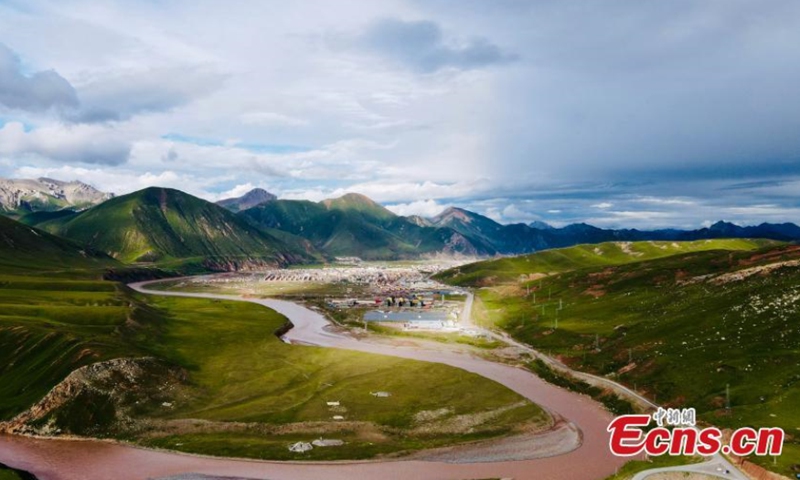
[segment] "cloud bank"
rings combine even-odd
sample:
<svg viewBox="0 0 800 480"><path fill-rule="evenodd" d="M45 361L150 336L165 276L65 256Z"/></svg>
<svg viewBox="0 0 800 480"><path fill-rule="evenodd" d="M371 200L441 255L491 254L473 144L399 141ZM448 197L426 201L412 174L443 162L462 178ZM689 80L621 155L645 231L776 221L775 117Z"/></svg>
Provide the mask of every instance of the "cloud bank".
<svg viewBox="0 0 800 480"><path fill-rule="evenodd" d="M489 2L314 0L276 5L258 1L136 2L124 0L98 8L90 2L33 0L0 4L0 176L26 176L41 172L90 178L101 188L121 192L150 182L181 186L210 199L254 184L287 198L321 199L352 191L364 193L402 213L429 215L448 205L464 206L504 222L545 221L556 224L585 221L612 227L695 227L721 218L745 223L800 220L800 99L796 86L800 77L800 3L790 0L764 2L691 0L586 2L582 0Z"/></svg>
<svg viewBox="0 0 800 480"><path fill-rule="evenodd" d="M69 82L53 70L39 71L28 74L24 73L21 62L14 52L5 45L0 42L0 104L10 109L16 109L28 111L42 111L54 108L76 107L78 103L76 92Z"/></svg>

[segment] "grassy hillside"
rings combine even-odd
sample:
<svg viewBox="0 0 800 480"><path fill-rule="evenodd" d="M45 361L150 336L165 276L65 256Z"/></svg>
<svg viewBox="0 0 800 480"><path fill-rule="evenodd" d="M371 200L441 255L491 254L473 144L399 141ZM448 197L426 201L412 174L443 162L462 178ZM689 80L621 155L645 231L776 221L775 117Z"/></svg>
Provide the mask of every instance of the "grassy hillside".
<svg viewBox="0 0 800 480"><path fill-rule="evenodd" d="M309 259L313 252L305 252L301 246L289 245L254 227L234 214L219 206L176 190L160 188L150 188L112 199L72 217L50 220L42 224L53 232L107 253L125 263L142 262L160 262L199 257L213 268L234 269L251 264L284 264Z"/></svg>
<svg viewBox="0 0 800 480"><path fill-rule="evenodd" d="M357 212L369 217L386 221L395 218L396 215L381 205L363 195L350 193L338 198L324 200L320 203L325 206L328 210L337 210L345 212Z"/></svg>
<svg viewBox="0 0 800 480"><path fill-rule="evenodd" d="M127 355L141 355L144 351L135 346L138 341L144 343L157 332L157 318L151 309L133 299L121 288L110 282L90 280L63 279L59 280L34 277L4 275L0 276L0 420L7 420L31 405L75 369L94 362Z"/></svg>
<svg viewBox="0 0 800 480"><path fill-rule="evenodd" d="M88 274L99 277L101 269L118 265L116 261L104 254L82 247L77 244L23 224L0 215L0 270L4 274L20 273L77 276Z"/></svg>
<svg viewBox="0 0 800 480"><path fill-rule="evenodd" d="M540 276L584 268L617 265L666 257L684 253L713 250L749 250L778 243L770 240L736 239L723 239L721 240L702 240L687 242L655 241L631 242L610 242L598 244L588 244L565 248L548 250L527 255L477 262L444 272L437 276L438 279L455 285L477 287L519 282L529 276Z"/></svg>
<svg viewBox="0 0 800 480"><path fill-rule="evenodd" d="M62 209L64 210L52 211L39 211L29 213L17 218L19 222L42 229L47 230L47 226L48 222L58 223L66 221L69 217L73 217L79 213L77 211L69 209Z"/></svg>
<svg viewBox="0 0 800 480"><path fill-rule="evenodd" d="M120 267L119 263L104 254L91 253L73 243L0 216L0 419L7 419L30 405L75 368L131 350L124 346L127 338L146 334L151 323L145 307L126 295L122 289L111 283L100 281L105 269Z"/></svg>
<svg viewBox="0 0 800 480"><path fill-rule="evenodd" d="M800 402L800 347L795 339L800 338L800 246L769 246L761 249L742 251L708 250L632 262L598 260L584 249L565 249L559 257L545 252L524 259L525 265L536 265L539 271L561 271L565 273L519 282L519 275L527 270L521 267L505 276L482 282L471 271L470 284L488 284L478 292L482 320L495 324L525 342L560 359L571 367L616 379L664 405L697 408L702 419L723 427L782 426L790 436L785 455L775 467L788 476L790 464L800 463L796 431L800 423L797 406ZM726 385L730 390L730 411L726 406ZM497 264L483 271L495 276ZM730 248L747 248L747 244L726 245ZM762 462L772 469L770 458Z"/></svg>

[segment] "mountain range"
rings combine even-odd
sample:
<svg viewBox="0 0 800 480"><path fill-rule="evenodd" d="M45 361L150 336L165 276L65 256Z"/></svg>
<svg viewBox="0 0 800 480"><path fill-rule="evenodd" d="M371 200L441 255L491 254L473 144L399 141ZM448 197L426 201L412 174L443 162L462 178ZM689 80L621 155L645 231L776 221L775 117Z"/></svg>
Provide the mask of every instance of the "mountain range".
<svg viewBox="0 0 800 480"><path fill-rule="evenodd" d="M477 213L452 206L433 218L397 215L365 196L353 193L319 202L280 199L264 190L256 189L240 197L223 200L215 204L174 189L152 187L117 198L81 183L39 179L4 181L0 185L28 185L29 190L46 185L48 190L33 198L54 198L61 202L3 201L4 212L25 224L45 231L93 251L102 252L125 264L179 264L187 262L215 270L233 270L269 265L277 266L330 260L336 257L356 256L366 260L414 259L421 256L448 255L478 256L513 255L579 244L615 241L666 240L673 241L724 238L766 238L784 241L800 241L800 226L790 223L742 227L726 222L695 230L668 229L647 231L632 229L602 229L583 223L557 228L542 222L504 225ZM8 228L8 221L0 225L0 232ZM31 193L12 196L19 199Z"/></svg>
<svg viewBox="0 0 800 480"><path fill-rule="evenodd" d="M230 270L265 265L285 265L315 260L314 251L305 241L287 242L265 230L258 229L241 217L217 205L174 189L151 187L126 195L116 197L83 212L36 213L21 217L22 222L108 254L123 263L167 263L179 261L192 261L216 270Z"/></svg>
<svg viewBox="0 0 800 480"><path fill-rule="evenodd" d="M89 185L79 181L65 182L48 178L28 179L0 179L0 212L9 215L18 215L40 211L56 211L68 208L80 210L100 203L113 197L113 194L102 192Z"/></svg>
<svg viewBox="0 0 800 480"><path fill-rule="evenodd" d="M309 240L319 251L332 256L356 256L367 260L409 258L426 254L459 254L471 256L491 255L495 250L480 239L470 238L450 227L424 226L397 215L363 195L351 193L338 198L314 202L299 200L274 200L243 211L239 214L257 227L281 230Z"/></svg>

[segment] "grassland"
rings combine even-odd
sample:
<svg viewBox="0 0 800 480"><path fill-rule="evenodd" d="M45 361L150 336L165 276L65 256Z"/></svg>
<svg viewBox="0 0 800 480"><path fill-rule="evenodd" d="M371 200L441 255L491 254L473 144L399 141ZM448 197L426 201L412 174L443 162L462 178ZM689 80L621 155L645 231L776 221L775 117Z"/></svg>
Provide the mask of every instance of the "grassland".
<svg viewBox="0 0 800 480"><path fill-rule="evenodd" d="M189 370L195 395L160 417L167 421L187 418L218 422L237 422L247 427L235 434L221 434L213 430L147 438L147 444L203 453L219 453L262 458L365 458L378 454L437 445L507 433L518 423L546 421L543 412L514 393L479 376L446 366L323 348L290 346L279 341L272 333L286 321L284 317L257 305L235 302L167 298L152 301L169 316L162 341L153 353ZM449 407L448 418L512 406L519 405L462 436L444 433L412 434L414 428L422 425L413 418L420 412ZM306 454L291 454L285 447L292 441L313 439L320 428L348 442L343 448L316 449ZM272 430L270 435L259 435L265 425L293 425L285 430ZM392 397L382 399L369 394L376 391L389 391ZM332 416L339 414L346 418L341 427L331 422ZM328 408L326 401L339 401L344 410Z"/></svg>
<svg viewBox="0 0 800 480"><path fill-rule="evenodd" d="M5 275L17 274L21 275L72 278L100 278L103 268L112 268L120 265L115 261L106 255L78 245L74 243L20 223L0 215L0 274Z"/></svg>
<svg viewBox="0 0 800 480"><path fill-rule="evenodd" d="M0 279L0 380L0 420L7 420L35 402L73 370L88 364L119 356L140 354L144 351L136 345L146 343L157 330L152 309L130 297L123 288L112 283L96 280L84 280L2 275Z"/></svg>
<svg viewBox="0 0 800 480"><path fill-rule="evenodd" d="M127 392L126 405L138 404L130 425L121 426L114 409L107 409L107 397L86 397L83 405L68 404L39 423L52 422L64 432L119 438L143 444L205 454L280 459L318 459L363 458L504 435L522 427L542 426L550 420L540 409L494 381L450 367L353 352L286 345L273 334L287 319L270 310L248 303L138 296L116 283L94 280L56 279L5 275L0 280L0 419L8 420L43 397L55 385L78 367L113 358L152 357L187 374L184 384L156 402L143 398L148 392ZM309 441L324 435L346 441L343 447L319 448L305 454L289 453L287 445L298 440ZM494 411L468 428L454 429L445 426ZM419 421L414 415L447 407L434 421ZM88 416L95 427L87 431L73 419ZM389 399L371 396L374 391L391 391ZM329 409L326 401L341 401L342 409ZM343 415L344 421L332 421L332 415ZM162 400L172 405L162 408Z"/></svg>
<svg viewBox="0 0 800 480"><path fill-rule="evenodd" d="M0 469L0 480L25 480L26 477L23 477L22 474L12 470Z"/></svg>
<svg viewBox="0 0 800 480"><path fill-rule="evenodd" d="M719 240L702 240L687 242L648 241L644 242L610 242L598 244L585 244L572 247L548 250L532 254L474 263L448 270L434 277L439 280L453 285L479 287L514 283L542 275L548 275L586 268L619 265L667 257L684 253L714 250L749 250L778 243L769 240L734 239L723 239Z"/></svg>
<svg viewBox="0 0 800 480"><path fill-rule="evenodd" d="M36 480L34 476L30 473L10 468L0 463L0 480Z"/></svg>
<svg viewBox="0 0 800 480"><path fill-rule="evenodd" d="M610 246L598 246L604 253L591 258L595 247L588 246L500 261L513 267L512 272L500 275L495 264L471 266L467 273L449 272L446 276L462 283L485 285L477 294L484 319L512 334L516 338L558 358L574 368L612 378L634 388L660 404L695 407L703 420L723 427L780 426L790 435L785 454L774 467L770 458L760 460L763 465L792 476L790 468L799 462L797 435L800 424L800 347L795 339L800 338L800 268L800 250L795 246L767 246L753 251L761 242L736 241L722 245L714 241L716 249L668 256L645 254L626 260L608 261ZM625 247L630 251L654 247L650 242ZM527 276L536 272L551 273L546 276ZM726 387L730 392L730 409L727 405Z"/></svg>

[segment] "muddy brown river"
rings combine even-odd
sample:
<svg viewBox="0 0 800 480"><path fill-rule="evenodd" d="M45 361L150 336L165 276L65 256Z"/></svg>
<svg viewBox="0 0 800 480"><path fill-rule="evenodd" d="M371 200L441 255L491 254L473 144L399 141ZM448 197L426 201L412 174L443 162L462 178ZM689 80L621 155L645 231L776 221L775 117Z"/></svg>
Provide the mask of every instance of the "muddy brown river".
<svg viewBox="0 0 800 480"><path fill-rule="evenodd" d="M329 322L319 313L291 302L271 299L245 299L237 296L153 291L145 289L145 282L130 286L142 292L162 295L250 301L271 308L288 317L295 326L284 338L292 342L353 350L445 364L479 374L504 385L570 422L581 431L582 441L579 447L559 455L525 460L469 463L448 463L440 461L408 460L394 460L355 462L273 462L204 457L170 452L164 452L93 440L36 439L16 436L0 436L0 462L12 467L29 471L42 480L143 480L192 473L214 476L281 480L332 479L429 480L495 478L558 480L585 480L602 479L612 474L626 461L609 453L606 428L612 416L596 402L588 398L551 385L525 370L492 362L469 355L418 347L407 347L362 341L328 331Z"/></svg>

